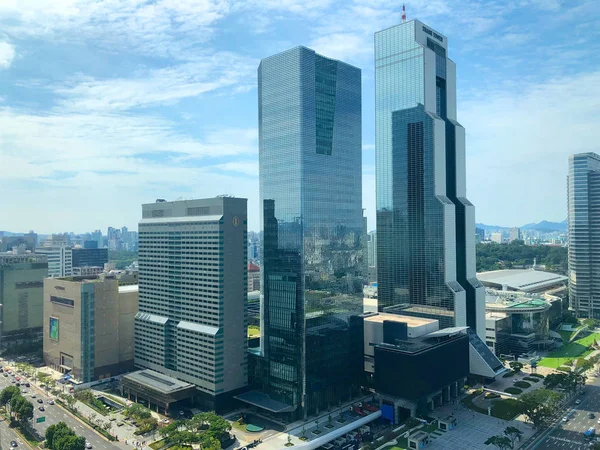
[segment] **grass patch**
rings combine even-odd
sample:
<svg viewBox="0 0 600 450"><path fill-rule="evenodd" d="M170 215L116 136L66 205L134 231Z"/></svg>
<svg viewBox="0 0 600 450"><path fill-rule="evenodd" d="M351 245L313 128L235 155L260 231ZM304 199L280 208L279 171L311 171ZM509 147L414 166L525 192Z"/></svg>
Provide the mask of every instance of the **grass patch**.
<svg viewBox="0 0 600 450"><path fill-rule="evenodd" d="M576 331L568 331L560 330L558 332L565 343L568 343L571 338Z"/></svg>
<svg viewBox="0 0 600 450"><path fill-rule="evenodd" d="M517 395L522 393L522 390L518 388L514 387L508 387L503 391L510 394Z"/></svg>
<svg viewBox="0 0 600 450"><path fill-rule="evenodd" d="M253 325L249 325L248 328L248 337L252 337L250 338L256 337L260 337L260 327Z"/></svg>
<svg viewBox="0 0 600 450"><path fill-rule="evenodd" d="M483 414L487 414L487 409L478 406L473 403L473 400L482 394L482 391L476 391L473 393L468 395L459 401L467 407L472 410Z"/></svg>
<svg viewBox="0 0 600 450"><path fill-rule="evenodd" d="M521 409L518 400L514 399L504 399L495 401L492 406L492 416L505 420L511 420L518 415L521 414Z"/></svg>
<svg viewBox="0 0 600 450"><path fill-rule="evenodd" d="M159 440L150 444L149 446L154 450L159 450L165 445L165 441L166 440L162 439L160 440Z"/></svg>
<svg viewBox="0 0 600 450"><path fill-rule="evenodd" d="M514 386L524 389L531 387L531 384L526 381L516 381L518 382L514 383Z"/></svg>
<svg viewBox="0 0 600 450"><path fill-rule="evenodd" d="M489 392L485 394L485 399L491 399L500 398L500 395L495 393Z"/></svg>
<svg viewBox="0 0 600 450"><path fill-rule="evenodd" d="M600 333L593 333L583 338L579 339L567 344L556 350L546 357L539 361L538 365L551 368L557 368L568 361L565 361L576 357L580 357L584 358L593 351L588 349L588 347L593 344L594 340L600 340Z"/></svg>
<svg viewBox="0 0 600 450"><path fill-rule="evenodd" d="M556 370L568 373L571 372L571 369L567 367L561 366L563 367L557 367Z"/></svg>
<svg viewBox="0 0 600 450"><path fill-rule="evenodd" d="M511 371L508 372L503 375L503 378L507 378L512 377L515 375L515 372Z"/></svg>

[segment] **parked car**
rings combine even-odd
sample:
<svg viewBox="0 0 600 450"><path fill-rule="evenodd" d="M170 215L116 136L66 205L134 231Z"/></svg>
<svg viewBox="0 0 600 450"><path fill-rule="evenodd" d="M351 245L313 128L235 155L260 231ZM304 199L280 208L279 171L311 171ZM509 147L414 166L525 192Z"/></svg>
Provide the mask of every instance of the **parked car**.
<svg viewBox="0 0 600 450"><path fill-rule="evenodd" d="M588 416L590 419L594 419L595 418L595 414L591 412L588 414Z"/></svg>
<svg viewBox="0 0 600 450"><path fill-rule="evenodd" d="M578 398L575 402L576 406L577 405L581 404L581 400L579 399Z"/></svg>
<svg viewBox="0 0 600 450"><path fill-rule="evenodd" d="M124 423L122 422L118 422L117 425L117 427L120 427L124 425Z"/></svg>
<svg viewBox="0 0 600 450"><path fill-rule="evenodd" d="M31 397L32 398L36 398L36 394L32 394Z"/></svg>
<svg viewBox="0 0 600 450"><path fill-rule="evenodd" d="M50 398L47 402L47 404L52 405L54 405L54 401L51 399Z"/></svg>
<svg viewBox="0 0 600 450"><path fill-rule="evenodd" d="M565 416L565 417L562 418L562 422L568 422L569 418Z"/></svg>
<svg viewBox="0 0 600 450"><path fill-rule="evenodd" d="M26 387L30 387L30 383L28 381L25 385Z"/></svg>
<svg viewBox="0 0 600 450"><path fill-rule="evenodd" d="M41 406L38 408L40 412L41 410L42 412L46 410L45 409L44 406Z"/></svg>
<svg viewBox="0 0 600 450"><path fill-rule="evenodd" d="M86 449L92 449L92 444L90 442L86 442L86 446L85 444Z"/></svg>

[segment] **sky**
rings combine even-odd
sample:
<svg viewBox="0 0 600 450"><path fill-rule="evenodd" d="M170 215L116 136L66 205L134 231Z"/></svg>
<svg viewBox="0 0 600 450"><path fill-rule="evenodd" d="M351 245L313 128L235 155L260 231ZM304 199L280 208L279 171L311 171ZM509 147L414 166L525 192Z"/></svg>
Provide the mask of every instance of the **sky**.
<svg viewBox="0 0 600 450"><path fill-rule="evenodd" d="M401 22L401 2L370 0L0 0L0 231L82 232L125 225L134 230L141 217L141 205L162 197L169 200L201 198L224 194L249 198L249 229L259 230L258 191L257 70L260 59L302 44L319 53L361 67L363 84L363 202L371 229L375 229L375 173L373 33ZM566 216L566 179L569 154L600 150L600 3L596 0L416 0L406 2L408 21L416 17L448 37L450 58L457 63L458 121L466 128L468 198L476 205L476 222L512 226L543 220L562 221Z"/></svg>

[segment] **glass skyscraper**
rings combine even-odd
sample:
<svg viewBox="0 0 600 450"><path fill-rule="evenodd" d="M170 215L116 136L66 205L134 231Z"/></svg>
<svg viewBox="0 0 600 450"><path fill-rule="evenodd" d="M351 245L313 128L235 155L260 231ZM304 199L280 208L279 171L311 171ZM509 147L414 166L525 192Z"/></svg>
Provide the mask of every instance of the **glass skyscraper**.
<svg viewBox="0 0 600 450"><path fill-rule="evenodd" d="M376 104L377 242L378 301L380 310L437 319L442 327L455 326L468 326L484 340L485 334L485 298L483 285L476 279L474 207L466 198L465 153L465 130L456 120L456 66L447 56L447 37L420 22L415 20L375 33Z"/></svg>
<svg viewBox="0 0 600 450"><path fill-rule="evenodd" d="M568 188L568 229L569 297L571 306L575 309L579 317L600 318L600 155L593 153L582 153L573 155L569 159Z"/></svg>
<svg viewBox="0 0 600 450"><path fill-rule="evenodd" d="M361 71L351 65L324 57L305 47L297 47L262 60L258 69L259 93L260 197L262 208L263 253L261 339L264 373L261 391L269 400L263 403L270 411L283 413L290 420L312 414L350 398L357 387L362 369L362 322L358 315L362 313L362 292L365 276L361 175Z"/></svg>

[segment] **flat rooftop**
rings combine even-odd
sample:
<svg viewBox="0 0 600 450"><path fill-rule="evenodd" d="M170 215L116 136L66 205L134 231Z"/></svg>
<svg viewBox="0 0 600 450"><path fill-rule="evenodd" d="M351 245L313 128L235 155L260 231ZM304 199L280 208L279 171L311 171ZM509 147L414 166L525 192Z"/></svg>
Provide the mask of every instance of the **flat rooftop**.
<svg viewBox="0 0 600 450"><path fill-rule="evenodd" d="M369 316L364 319L365 321L382 323L385 321L391 321L407 323L408 327L417 327L431 324L438 323L438 321L434 319L430 319L411 316L400 315L387 313L378 313L377 315Z"/></svg>
<svg viewBox="0 0 600 450"><path fill-rule="evenodd" d="M174 378L148 369L135 372L123 376L123 379L132 381L149 387L164 394L169 394L186 389L195 388L194 385Z"/></svg>
<svg viewBox="0 0 600 450"><path fill-rule="evenodd" d="M508 269L478 273L477 278L483 283L489 285L493 285L497 287L507 286L509 289L526 292L533 292L552 288L559 284L566 282L568 278L563 275L531 269Z"/></svg>

